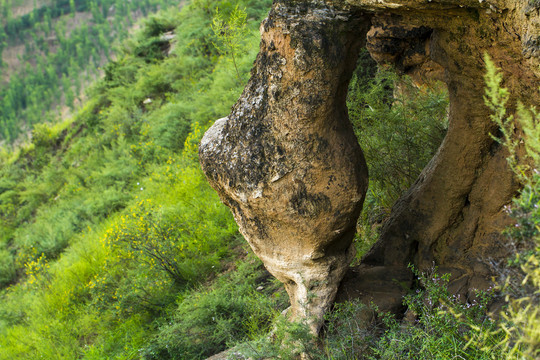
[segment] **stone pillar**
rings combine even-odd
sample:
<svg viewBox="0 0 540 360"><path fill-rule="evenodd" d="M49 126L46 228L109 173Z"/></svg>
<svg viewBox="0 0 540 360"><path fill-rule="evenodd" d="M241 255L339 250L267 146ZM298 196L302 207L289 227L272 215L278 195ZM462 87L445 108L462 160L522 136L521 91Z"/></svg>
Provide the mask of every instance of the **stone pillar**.
<svg viewBox="0 0 540 360"><path fill-rule="evenodd" d="M261 26L261 47L248 84L228 118L220 119L207 131L200 145L200 162L210 183L233 213L243 235L271 273L284 283L291 300L290 315L292 319L306 319L315 334L319 331L324 313L333 302L338 286L355 254L354 248L351 244L368 183L367 167L348 118L346 103L347 88L360 49L364 44L370 23L369 18L351 11L344 4L331 1L290 1L276 0L268 17Z"/></svg>

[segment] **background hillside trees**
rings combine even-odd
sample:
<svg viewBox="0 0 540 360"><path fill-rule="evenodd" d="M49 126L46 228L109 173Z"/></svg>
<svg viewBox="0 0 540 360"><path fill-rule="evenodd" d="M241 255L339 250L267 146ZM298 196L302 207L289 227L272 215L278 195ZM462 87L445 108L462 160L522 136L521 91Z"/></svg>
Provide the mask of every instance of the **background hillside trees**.
<svg viewBox="0 0 540 360"><path fill-rule="evenodd" d="M75 101L81 94L82 86L98 75L98 67L111 57L115 44L120 43L135 20L146 13L178 4L171 0L136 0L132 1L112 0L60 0L41 2L24 15L14 16L11 9L18 4L7 0L0 3L0 50L8 51L24 43L24 52L19 56L18 65L8 66L4 61L0 70L3 80L0 86L0 139L12 141L35 124L46 121L53 122L57 114L54 110L66 106L73 108Z"/></svg>

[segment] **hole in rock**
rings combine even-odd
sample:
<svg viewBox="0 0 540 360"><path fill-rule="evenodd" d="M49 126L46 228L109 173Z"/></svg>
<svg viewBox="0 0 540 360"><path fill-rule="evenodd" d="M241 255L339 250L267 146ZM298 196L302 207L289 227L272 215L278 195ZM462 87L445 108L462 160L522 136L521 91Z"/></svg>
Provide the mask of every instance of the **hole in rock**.
<svg viewBox="0 0 540 360"><path fill-rule="evenodd" d="M419 81L413 77L403 74L388 66L378 66L364 48L360 55L348 89L347 102L349 117L360 145L364 153L369 171L369 186L361 215L358 221L355 242L357 250L357 262L378 239L380 226L388 217L396 200L408 190L437 151L447 131L449 99L446 84L439 81Z"/></svg>

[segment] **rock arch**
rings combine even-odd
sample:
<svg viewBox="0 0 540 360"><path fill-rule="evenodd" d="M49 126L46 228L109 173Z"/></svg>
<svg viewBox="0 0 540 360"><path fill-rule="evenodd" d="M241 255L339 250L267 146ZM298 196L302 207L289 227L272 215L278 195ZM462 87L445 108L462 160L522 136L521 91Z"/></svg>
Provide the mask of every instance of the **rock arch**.
<svg viewBox="0 0 540 360"><path fill-rule="evenodd" d="M482 59L487 52L503 72L514 103L519 99L530 104L538 104L539 79L538 46L533 44L540 34L538 10L533 10L522 1L394 1L392 7L365 1L350 0L354 5L374 11L373 25L368 34L368 48L374 58L380 61L392 61L403 70L419 78L433 76L442 77L448 86L450 99L449 130L437 153L408 192L395 204L390 218L382 230L381 239L364 259L364 263L392 268L403 268L410 262L423 269L437 264L442 272L452 273L451 292L470 295L470 289L489 287L492 274L487 259L502 259L508 253L500 232L509 222L502 209L515 194L519 187L505 161L508 153L490 137L497 130L483 101L485 64Z"/></svg>
<svg viewBox="0 0 540 360"><path fill-rule="evenodd" d="M324 313L332 303L354 253L351 242L367 186L367 168L347 117L345 102L347 87L360 48L366 46L376 60L390 62L421 80L423 76L440 76L448 85L451 105L449 131L437 153L408 192L398 201L382 231L381 239L367 255L359 275L348 275L348 284L375 273L380 277L408 276L405 267L410 261L422 268L435 263L445 272L452 272L452 290L465 293L471 288L485 286L491 271L483 262L486 257L500 258L506 254L499 231L508 222L501 210L519 188L505 162L506 153L489 136L496 130L483 103L483 53L487 51L508 76L506 85L516 97L534 103L538 100L538 49L539 39L538 10L515 1L491 1L350 0L342 1L320 0L275 0L269 15L261 26L261 47L248 84L228 118L217 121L204 136L200 148L201 165L212 185L232 211L243 235L271 273L284 283L291 299L292 318L308 318L313 332L318 331Z"/></svg>

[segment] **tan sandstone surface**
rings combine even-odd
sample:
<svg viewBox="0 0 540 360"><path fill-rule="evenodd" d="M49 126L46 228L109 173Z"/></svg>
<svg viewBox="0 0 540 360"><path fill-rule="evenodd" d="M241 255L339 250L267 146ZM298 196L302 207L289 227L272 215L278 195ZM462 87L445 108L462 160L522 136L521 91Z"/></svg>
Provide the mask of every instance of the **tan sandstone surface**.
<svg viewBox="0 0 540 360"><path fill-rule="evenodd" d="M294 318L309 318L313 331L318 331L324 313L334 299L339 283L355 253L351 244L367 185L367 167L348 118L345 101L348 81L355 66L357 54L365 39L354 35L358 28L367 31L368 22L361 17L353 18L349 12L324 4L320 6L304 3L277 2L261 27L262 37L261 49L247 87L228 118L217 121L205 135L200 146L201 164L211 184L231 209L243 235L271 273L284 283L291 300L290 315Z"/></svg>
<svg viewBox="0 0 540 360"><path fill-rule="evenodd" d="M451 272L451 292L472 295L471 289L488 287L493 274L488 262L501 260L508 254L500 231L509 222L503 210L519 188L505 161L507 153L491 136L498 133L483 102L485 65L482 56L487 52L505 75L505 84L511 94L511 114L518 98L528 104L538 104L540 39L539 8L535 1L500 0L496 1L410 0L283 1L276 0L268 17L261 26L261 47L248 84L228 118L219 120L206 134L200 146L201 164L211 184L232 211L243 235L271 273L284 283L291 298L291 315L295 318L308 317L314 331L319 330L323 313L329 308L354 254L351 243L367 186L367 168L347 117L345 102L347 87L360 48L366 46L375 61L393 63L400 72L411 74L418 82L440 79L447 84L450 97L448 133L436 154L411 188L396 202L389 220L385 222L379 241L364 258L361 266L348 272L340 292L340 298L361 297L387 303L386 308L394 308L400 301L401 291L393 279L409 287L411 276L406 266L411 262L422 270L437 264L441 272Z"/></svg>

